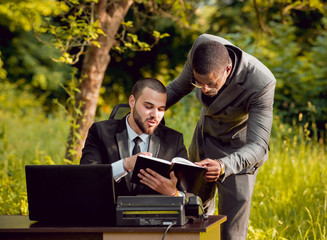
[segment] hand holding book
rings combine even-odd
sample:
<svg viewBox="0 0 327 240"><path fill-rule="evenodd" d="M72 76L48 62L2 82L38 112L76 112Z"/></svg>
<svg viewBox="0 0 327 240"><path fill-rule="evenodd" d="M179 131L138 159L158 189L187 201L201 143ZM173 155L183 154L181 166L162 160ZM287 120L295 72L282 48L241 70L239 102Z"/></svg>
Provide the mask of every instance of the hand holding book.
<svg viewBox="0 0 327 240"><path fill-rule="evenodd" d="M169 173L174 170L175 176L179 179L179 184L185 191L196 194L198 191L202 181L204 173L206 172L206 168L197 165L186 159L178 157L172 159L172 161L169 161L153 157L142 155L138 155L135 166L133 171L133 175L131 181L135 183L139 183L140 178L136 175L139 173L140 169L144 169L149 168L163 176L169 179Z"/></svg>
<svg viewBox="0 0 327 240"><path fill-rule="evenodd" d="M177 186L178 180L175 175L173 171L170 172L170 174L169 178L167 178L149 168L145 169L147 170L141 169L140 171L137 175L140 179L140 183L141 183L147 186L158 193L165 195L172 196L178 196L179 192Z"/></svg>

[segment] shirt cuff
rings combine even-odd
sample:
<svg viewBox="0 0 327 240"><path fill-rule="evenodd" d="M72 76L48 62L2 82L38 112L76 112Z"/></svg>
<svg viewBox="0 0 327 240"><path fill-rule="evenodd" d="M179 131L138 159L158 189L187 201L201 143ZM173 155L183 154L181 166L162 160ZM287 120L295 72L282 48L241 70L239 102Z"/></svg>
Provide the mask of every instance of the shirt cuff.
<svg viewBox="0 0 327 240"><path fill-rule="evenodd" d="M111 164L112 168L113 177L116 182L117 182L123 177L127 175L127 173L124 168L124 159L122 159L120 160L115 162Z"/></svg>

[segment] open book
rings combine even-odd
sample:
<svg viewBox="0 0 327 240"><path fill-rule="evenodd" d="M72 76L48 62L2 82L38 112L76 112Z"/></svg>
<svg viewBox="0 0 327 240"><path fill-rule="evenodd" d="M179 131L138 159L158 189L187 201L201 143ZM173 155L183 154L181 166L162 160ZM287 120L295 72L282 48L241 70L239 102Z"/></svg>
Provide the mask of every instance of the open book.
<svg viewBox="0 0 327 240"><path fill-rule="evenodd" d="M144 169L149 168L163 176L170 179L169 173L174 170L175 175L179 181L178 185L185 191L191 193L197 194L201 184L203 178L204 172L205 174L207 168L201 167L186 159L180 157L176 157L169 161L157 158L144 155L140 154L137 158L133 173L131 180L134 183L139 183L140 178L137 175L141 169L146 170Z"/></svg>

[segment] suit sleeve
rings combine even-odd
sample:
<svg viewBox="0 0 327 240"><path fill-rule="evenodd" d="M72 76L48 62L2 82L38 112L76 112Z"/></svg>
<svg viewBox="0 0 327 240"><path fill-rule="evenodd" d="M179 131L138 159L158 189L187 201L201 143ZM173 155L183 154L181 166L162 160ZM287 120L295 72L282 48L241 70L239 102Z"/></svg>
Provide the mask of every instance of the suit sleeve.
<svg viewBox="0 0 327 240"><path fill-rule="evenodd" d="M252 171L258 167L262 166L268 156L269 146L269 140L271 131L273 116L273 103L275 86L276 82L272 82L267 85L265 89L254 98L251 102L249 109L249 116L247 130L246 144L241 148L235 152L221 159L226 165L226 169L224 179L229 175L234 174L240 173L245 170L243 169L250 168L247 170Z"/></svg>
<svg viewBox="0 0 327 240"><path fill-rule="evenodd" d="M100 137L99 130L97 127L96 123L93 123L89 130L88 135L85 142L85 145L82 151L82 156L80 162L80 164L98 164L102 163L101 150L101 145L100 147L101 142Z"/></svg>
<svg viewBox="0 0 327 240"><path fill-rule="evenodd" d="M187 60L182 71L178 77L167 85L167 108L168 108L176 103L182 98L191 92L194 88L192 84L191 83L191 79L193 74L192 72L192 68L189 62L189 60Z"/></svg>

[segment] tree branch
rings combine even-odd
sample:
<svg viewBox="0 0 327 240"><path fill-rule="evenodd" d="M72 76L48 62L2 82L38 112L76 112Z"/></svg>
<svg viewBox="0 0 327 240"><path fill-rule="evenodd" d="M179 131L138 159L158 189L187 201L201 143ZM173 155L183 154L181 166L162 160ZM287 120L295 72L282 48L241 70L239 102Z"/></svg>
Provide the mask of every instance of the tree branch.
<svg viewBox="0 0 327 240"><path fill-rule="evenodd" d="M260 28L262 31L270 34L270 31L269 30L265 25L260 16L260 13L256 0L253 0L253 3L256 14L256 18Z"/></svg>

